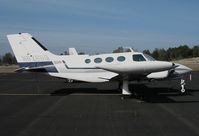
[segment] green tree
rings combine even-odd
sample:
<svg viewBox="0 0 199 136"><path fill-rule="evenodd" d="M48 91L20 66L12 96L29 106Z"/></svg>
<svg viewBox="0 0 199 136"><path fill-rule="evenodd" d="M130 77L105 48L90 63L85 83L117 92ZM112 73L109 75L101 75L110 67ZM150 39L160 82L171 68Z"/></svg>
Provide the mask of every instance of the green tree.
<svg viewBox="0 0 199 136"><path fill-rule="evenodd" d="M144 50L143 53L146 54L151 55L150 51L148 50Z"/></svg>
<svg viewBox="0 0 199 136"><path fill-rule="evenodd" d="M168 60L172 60L181 59L185 58L192 57L192 49L191 49L186 45L181 46L183 45L180 45L180 46L176 48L177 47L173 48L170 48L166 51L167 53Z"/></svg>
<svg viewBox="0 0 199 136"><path fill-rule="evenodd" d="M167 53L168 52L164 50L166 49L159 49L158 51L158 55L159 55L158 59L164 61L168 61L169 59Z"/></svg>
<svg viewBox="0 0 199 136"><path fill-rule="evenodd" d="M115 53L119 53L124 52L124 51L123 47L118 47L117 49L112 52Z"/></svg>
<svg viewBox="0 0 199 136"><path fill-rule="evenodd" d="M192 56L195 57L199 57L199 44L198 46L194 46L192 49Z"/></svg>
<svg viewBox="0 0 199 136"><path fill-rule="evenodd" d="M176 57L175 56L174 48L169 48L167 51L168 60L172 60Z"/></svg>
<svg viewBox="0 0 199 136"><path fill-rule="evenodd" d="M0 55L0 65L2 65L2 57Z"/></svg>
<svg viewBox="0 0 199 136"><path fill-rule="evenodd" d="M5 64L16 64L17 63L15 57L11 55L13 54L9 53L6 53L3 57L2 62Z"/></svg>
<svg viewBox="0 0 199 136"><path fill-rule="evenodd" d="M152 52L151 56L157 60L159 60L159 49L158 48L154 48L156 49Z"/></svg>
<svg viewBox="0 0 199 136"><path fill-rule="evenodd" d="M86 53L82 52L77 53L80 55L84 55Z"/></svg>
<svg viewBox="0 0 199 136"><path fill-rule="evenodd" d="M181 59L185 58L190 57L192 56L192 52L190 48L186 45L182 46L179 46L176 51L177 55L177 59Z"/></svg>

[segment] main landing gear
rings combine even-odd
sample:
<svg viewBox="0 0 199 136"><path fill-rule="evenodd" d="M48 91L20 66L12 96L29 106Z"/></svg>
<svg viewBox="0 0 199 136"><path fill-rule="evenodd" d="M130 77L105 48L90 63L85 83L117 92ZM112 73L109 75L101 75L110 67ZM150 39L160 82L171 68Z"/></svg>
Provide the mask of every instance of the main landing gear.
<svg viewBox="0 0 199 136"><path fill-rule="evenodd" d="M129 81L127 80L122 80L124 81L120 82L119 86L122 91L122 94L121 99L130 98L132 98L133 95L136 99L138 96L136 93L136 92L129 91ZM142 99L142 97L138 98L141 99Z"/></svg>
<svg viewBox="0 0 199 136"><path fill-rule="evenodd" d="M122 95L127 95L125 96L129 95L128 96L132 95L132 94L129 90L128 84L129 86L129 81L125 80L123 80L121 86L122 91Z"/></svg>

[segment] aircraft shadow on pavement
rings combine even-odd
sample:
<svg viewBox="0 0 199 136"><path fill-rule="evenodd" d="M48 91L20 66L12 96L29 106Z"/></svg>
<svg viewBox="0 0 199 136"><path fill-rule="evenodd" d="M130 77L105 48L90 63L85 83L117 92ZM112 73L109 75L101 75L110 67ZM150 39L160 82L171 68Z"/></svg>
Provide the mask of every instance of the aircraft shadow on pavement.
<svg viewBox="0 0 199 136"><path fill-rule="evenodd" d="M182 101L176 100L173 99L175 98L185 96L193 96L193 93L199 90L195 90L187 89L187 91L185 94L181 94L179 90L177 89L161 87L148 87L144 85L130 85L129 87L130 91L134 91L132 93L133 95L129 97L128 96L124 98L131 99L138 99L148 103L198 103L199 101L189 100ZM63 88L54 91L50 94L53 96L63 96L73 94L79 94L77 93L86 94L109 94L121 94L121 92L119 89L111 90L99 90L96 88ZM169 98L172 97L174 98Z"/></svg>
<svg viewBox="0 0 199 136"><path fill-rule="evenodd" d="M95 95L100 94L120 94L119 90L99 90L96 88L64 88L56 90L51 93L52 96L60 96L64 95L77 94L79 93L84 94L97 94Z"/></svg>
<svg viewBox="0 0 199 136"><path fill-rule="evenodd" d="M185 96L193 96L194 92L198 91L197 90L187 89L186 93L185 94L181 94L180 90L175 88L157 87L148 87L144 85L132 85L134 86L129 86L130 90L134 90L134 94L133 97L141 100L145 102L152 103L195 103L199 102L199 101L187 100L181 101L183 100L175 100L175 98Z"/></svg>

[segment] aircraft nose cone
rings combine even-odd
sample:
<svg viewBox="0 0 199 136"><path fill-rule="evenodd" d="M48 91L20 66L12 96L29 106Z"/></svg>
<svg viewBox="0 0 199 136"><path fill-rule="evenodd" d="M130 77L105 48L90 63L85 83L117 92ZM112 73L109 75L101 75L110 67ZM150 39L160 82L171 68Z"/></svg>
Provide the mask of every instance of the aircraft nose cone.
<svg viewBox="0 0 199 136"><path fill-rule="evenodd" d="M175 64L178 65L175 69L175 71L179 73L180 74L187 74L191 72L192 70L192 69L184 65L180 64Z"/></svg>
<svg viewBox="0 0 199 136"><path fill-rule="evenodd" d="M190 72L193 70L190 68L185 66L185 68L184 68L188 74Z"/></svg>

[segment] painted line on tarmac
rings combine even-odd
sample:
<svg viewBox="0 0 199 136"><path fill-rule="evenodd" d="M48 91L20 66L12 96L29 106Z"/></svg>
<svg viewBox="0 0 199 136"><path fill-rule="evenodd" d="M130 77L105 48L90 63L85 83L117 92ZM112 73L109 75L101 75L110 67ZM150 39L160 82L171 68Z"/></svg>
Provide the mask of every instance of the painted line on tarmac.
<svg viewBox="0 0 199 136"><path fill-rule="evenodd" d="M59 96L64 95L62 96L66 95L67 97L67 95L76 96L119 96L122 94L103 94L105 93L101 94L97 94L91 93L93 94L87 93L81 93L67 94L51 94L45 93L47 94L43 93L45 94L30 94L26 93L28 94L22 93L24 94L20 93L19 94L13 93L0 93L0 96Z"/></svg>
<svg viewBox="0 0 199 136"><path fill-rule="evenodd" d="M75 93L77 94L73 93L75 94L71 94L69 95L78 96L85 96L83 95L88 96L120 96L122 94L108 94L102 93L102 94L88 93Z"/></svg>
<svg viewBox="0 0 199 136"><path fill-rule="evenodd" d="M50 96L52 94L26 94L18 93L20 94L12 93L0 93L0 96Z"/></svg>

